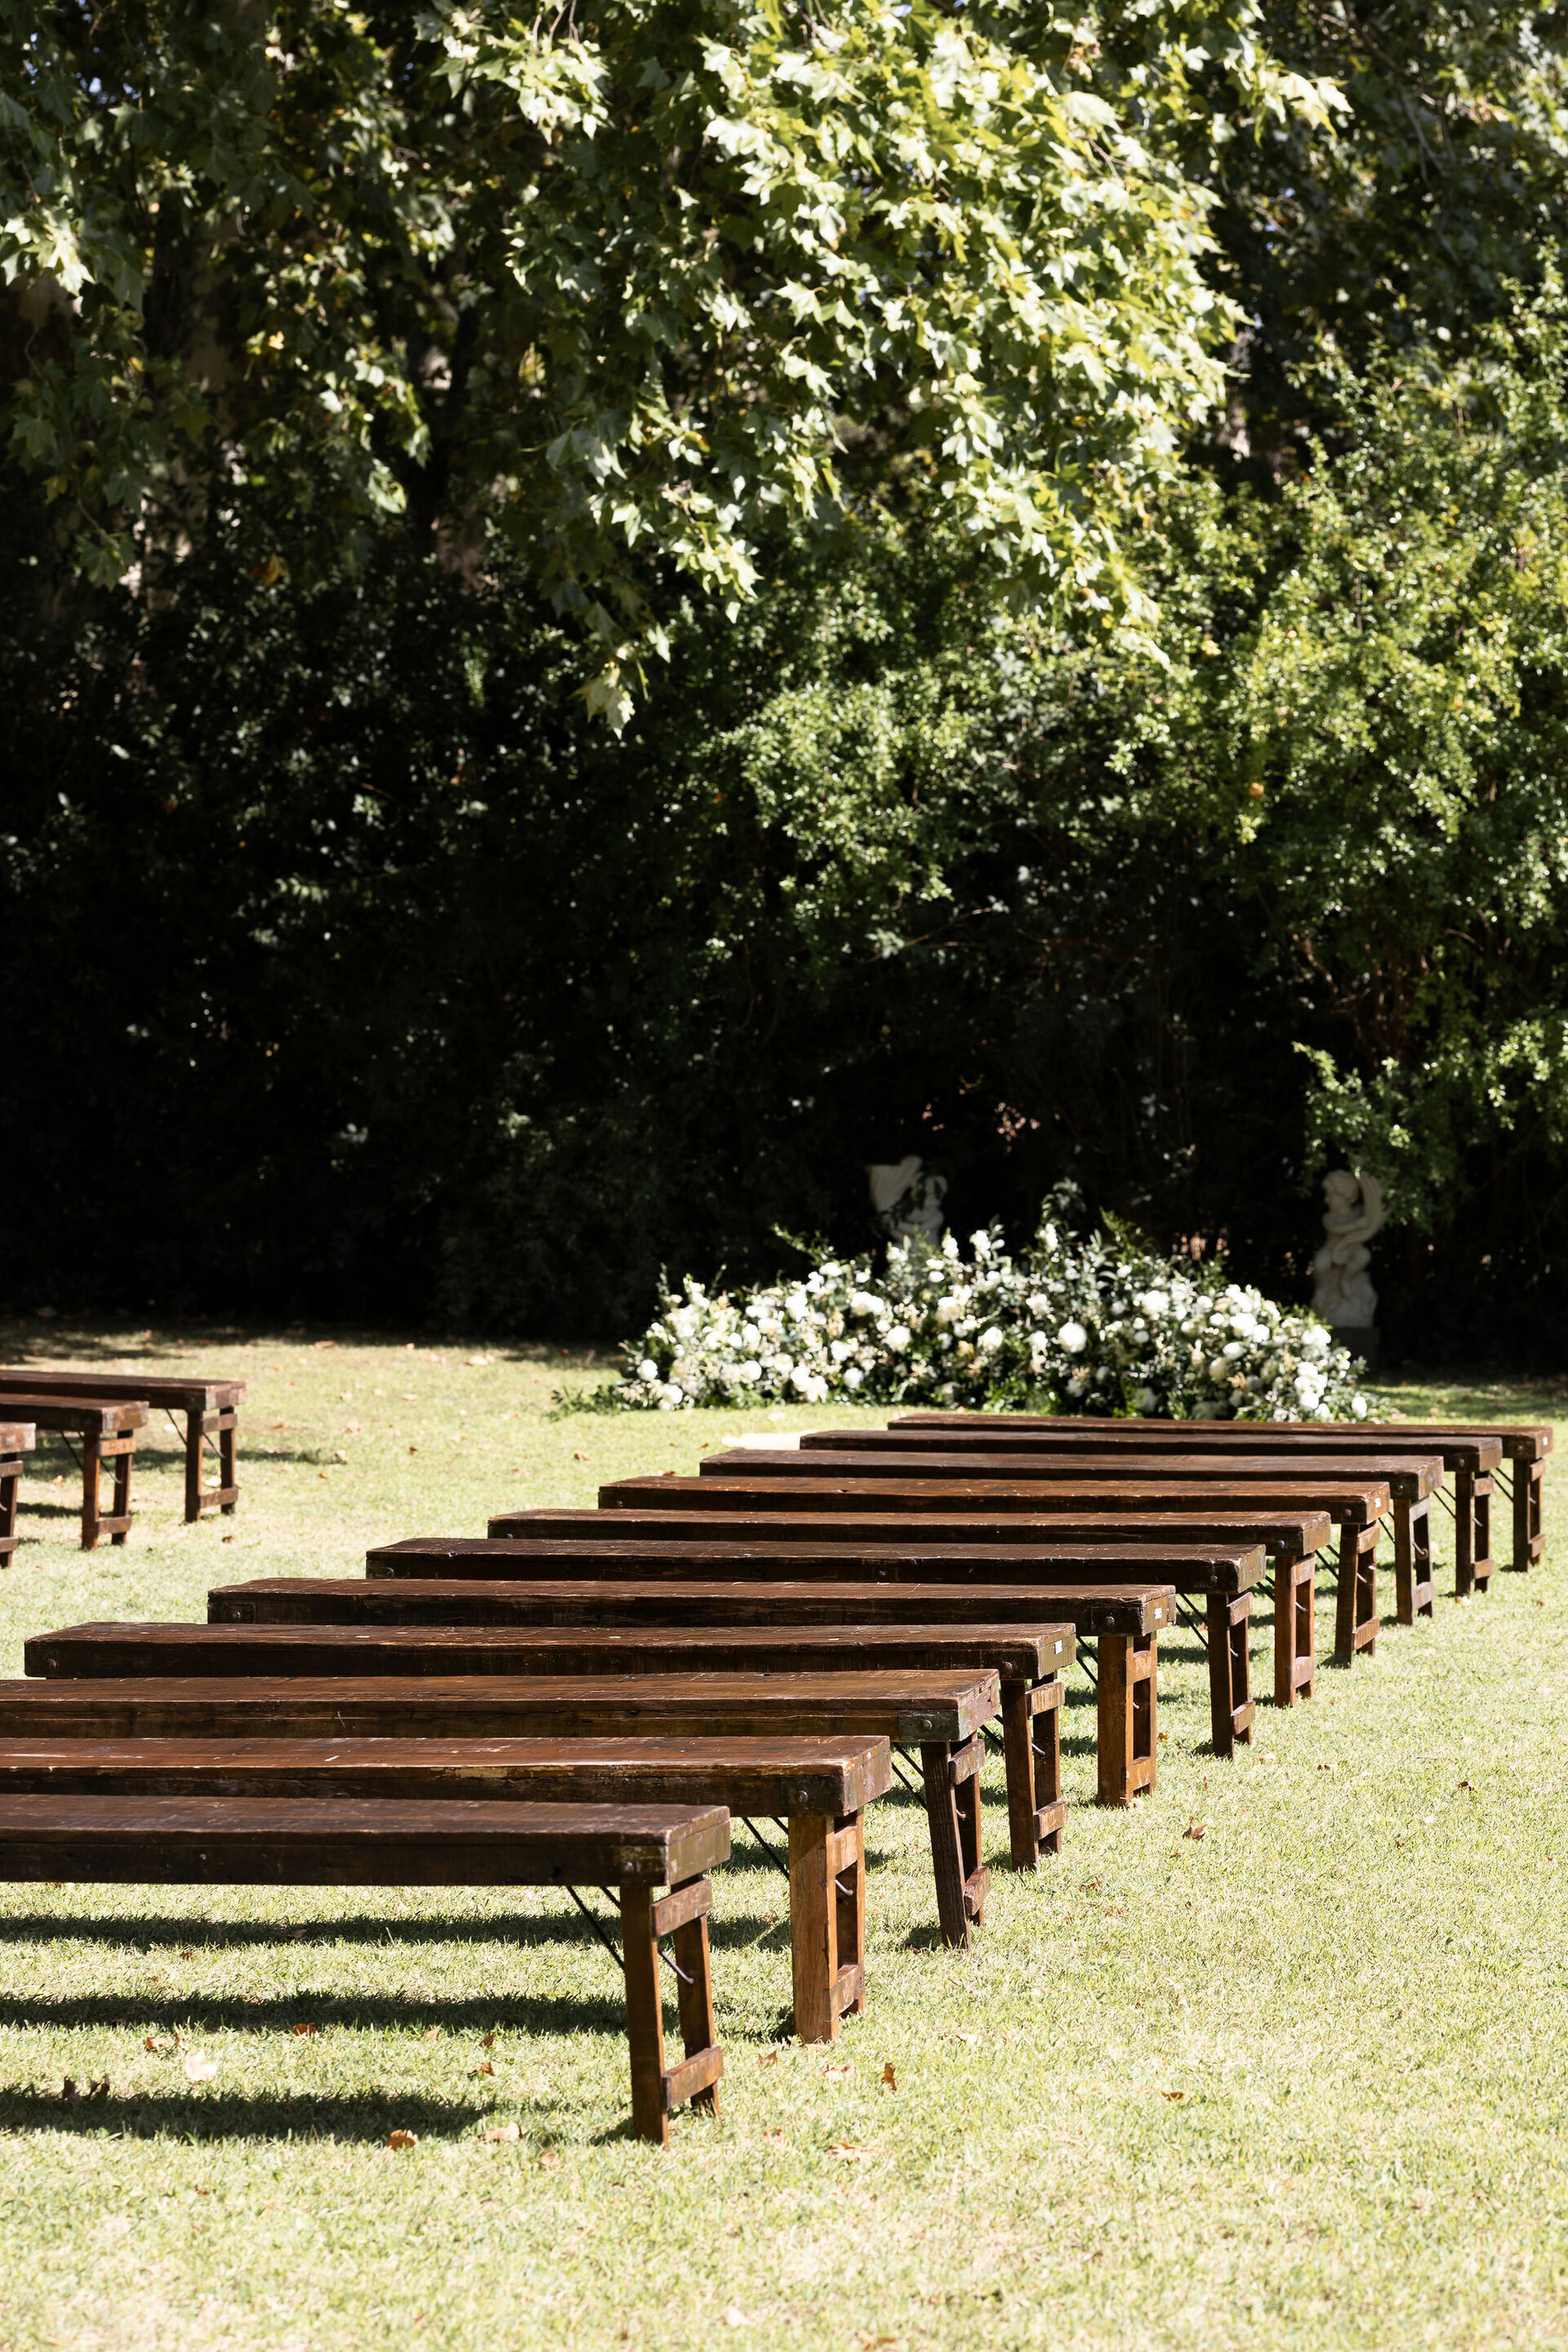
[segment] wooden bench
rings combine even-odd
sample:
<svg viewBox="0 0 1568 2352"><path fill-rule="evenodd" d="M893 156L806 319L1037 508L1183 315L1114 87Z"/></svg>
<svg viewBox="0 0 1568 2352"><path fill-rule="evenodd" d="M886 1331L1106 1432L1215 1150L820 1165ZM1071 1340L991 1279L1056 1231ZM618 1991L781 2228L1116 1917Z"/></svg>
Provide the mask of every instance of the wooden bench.
<svg viewBox="0 0 1568 2352"><path fill-rule="evenodd" d="M1552 1432L1549 1425L1515 1426L1477 1422L1462 1424L1421 1422L1416 1423L1361 1423L1367 1437L1381 1445L1387 1437L1481 1437L1499 1441L1503 1460L1510 1465L1505 1487L1512 1508L1512 1570L1525 1573L1541 1556L1543 1547L1543 1477L1546 1455L1552 1450ZM1479 1558L1487 1557L1489 1547L1483 1541L1477 1546Z"/></svg>
<svg viewBox="0 0 1568 2352"><path fill-rule="evenodd" d="M807 1738L449 1739L186 1739L0 1740L0 1797L21 1793L93 1795L501 1801L552 1805L724 1806L732 1817L778 1820L785 1829L795 2032L804 2042L837 2041L842 2013L863 2011L866 2002L864 1811L892 1786L889 1741Z"/></svg>
<svg viewBox="0 0 1568 2352"><path fill-rule="evenodd" d="M1104 1529L1127 1540L1076 1543L1067 1538L1058 1516L805 1512L746 1514L619 1510L607 1540L604 1513L542 1508L491 1519L491 1540L526 1546L546 1573L626 1573L682 1577L691 1545L709 1554L721 1546L733 1558L787 1550L789 1575L921 1575L918 1549L1008 1543L1020 1563L1039 1562L1043 1580L1100 1582L1152 1577L1215 1598L1204 1579L1217 1550L1226 1561L1260 1545L1274 1565L1276 1703L1289 1707L1315 1690L1315 1606L1312 1556L1329 1541L1331 1522L1321 1509L1280 1515L1147 1513L1108 1521L1073 1520L1073 1532ZM1216 1651L1212 1623L1202 1632L1210 1664L1211 1718L1217 1754L1232 1752L1239 1708L1251 1704L1245 1633L1237 1642L1237 1618L1227 1607L1225 1640ZM373 1549L366 1557L370 1577L438 1572L419 1563L462 1559L464 1539L414 1538ZM437 1571L462 1574L458 1564Z"/></svg>
<svg viewBox="0 0 1568 2352"><path fill-rule="evenodd" d="M238 1409L246 1395L246 1382L229 1379L204 1380L142 1373L106 1374L65 1368L0 1367L0 1410L5 1410L12 1393L113 1402L139 1402L152 1409L184 1413L185 1423L185 1520L195 1521L205 1508L216 1507L231 1516L238 1497L236 1455ZM219 1484L210 1487L204 1485L205 1450L209 1440L216 1438L219 1460Z"/></svg>
<svg viewBox="0 0 1568 2352"><path fill-rule="evenodd" d="M1441 1486L1443 1471L1437 1457L1364 1457L1352 1464L1314 1453L1274 1460L1266 1454L1188 1452L1168 1454L1142 1452L1136 1456L1137 1477L1145 1484L1165 1480L1216 1483L1236 1493L1284 1475L1319 1483L1326 1503L1337 1480L1364 1478L1386 1486L1395 1520L1396 1566L1403 1560L1414 1593L1413 1613L1432 1613L1432 1562L1429 1517L1430 1497ZM1058 1464L1048 1454L1030 1460L1023 1445L931 1448L918 1443L884 1449L885 1433L851 1433L851 1444L842 1448L833 1444L839 1432L803 1435L798 1451L739 1449L705 1457L700 1466L704 1475L744 1475L747 1464L763 1463L780 1476L811 1475L813 1464L832 1464L847 1471L875 1464L875 1475L899 1478L908 1465L940 1477L980 1473L991 1478L1054 1475L1116 1486L1129 1475L1130 1456L1115 1448L1078 1450ZM1375 1597L1375 1525L1352 1555L1342 1536L1336 1614L1336 1663L1348 1664L1359 1648L1374 1646L1377 1625Z"/></svg>
<svg viewBox="0 0 1568 2352"><path fill-rule="evenodd" d="M802 1737L889 1739L896 1748L919 1750L942 1935L950 1945L967 1946L990 1884L981 1855L980 1770L983 1726L1000 1711L1000 1684L995 1673L903 1673L856 1671L770 1677L753 1674L431 1676L413 1683L406 1675L352 1678L182 1677L0 1682L0 1738L538 1738L574 1741L637 1734L670 1738Z"/></svg>
<svg viewBox="0 0 1568 2352"><path fill-rule="evenodd" d="M35 1425L25 1422L0 1422L0 1567L8 1566L18 1541L16 1520L19 1482L26 1467L22 1457L33 1449L36 1436Z"/></svg>
<svg viewBox="0 0 1568 2352"><path fill-rule="evenodd" d="M730 1851L730 1820L724 1809L428 1801L0 1793L0 1881L148 1885L506 1886L591 1884L619 1890L634 2132L662 2146L670 2111L685 2103L714 2110L724 2063L714 2024L707 1925L711 1898L709 1873ZM665 2066L658 1944L672 1941L685 2059L673 2068Z"/></svg>
<svg viewBox="0 0 1568 2352"><path fill-rule="evenodd" d="M487 1577L377 1580L265 1580L216 1589L208 1595L209 1623L403 1622L419 1624L502 1623L562 1626L933 1626L1068 1622L1078 1636L1148 1651L1173 1615L1174 1591L1161 1586L922 1585L844 1581L704 1580L701 1554L690 1559L692 1581L582 1578L547 1582ZM1033 1869L1042 1847L1059 1852L1066 1810L1060 1795L1059 1707L1042 1706L1038 1684L1002 1672L1002 1703L1012 1866ZM1121 1780L1106 1778L1126 1740L1127 1726L1110 1718L1100 1724L1100 1763L1102 1801ZM497 1547L453 1538L453 1552L478 1571L493 1565Z"/></svg>
<svg viewBox="0 0 1568 2352"><path fill-rule="evenodd" d="M964 1510L998 1523L1009 1512L1071 1514L1091 1507L1106 1494L1103 1482L1080 1483L1076 1472L1057 1476L1042 1466L1037 1475L1026 1479L937 1475L922 1461L918 1475L902 1477L838 1474L822 1476L634 1477L610 1483L599 1490L601 1507L658 1510L661 1496L676 1507L757 1514L789 1509L916 1513ZM1354 1479L1343 1472L1337 1477L1240 1483L1240 1494L1255 1497L1259 1510L1316 1508L1327 1511L1341 1531L1336 1583L1336 1663L1348 1664L1360 1648L1371 1648L1376 1637L1376 1547L1379 1524L1392 1507L1388 1481ZM1213 1512L1222 1496L1234 1502L1224 1483L1199 1477L1189 1483L1119 1484L1119 1501ZM1408 1491L1418 1482L1409 1471L1399 1474ZM861 1468L876 1456L845 1456Z"/></svg>
<svg viewBox="0 0 1568 2352"><path fill-rule="evenodd" d="M101 1402L54 1396L8 1393L0 1402L6 1417L68 1438L74 1434L81 1439L82 1506L81 1549L95 1549L100 1534L109 1533L114 1545L122 1545L132 1523L130 1496L132 1463L139 1433L148 1420L147 1407L137 1402ZM105 1462L113 1465L113 1504L108 1514L100 1507L100 1472Z"/></svg>
<svg viewBox="0 0 1568 2352"><path fill-rule="evenodd" d="M1107 1450L1137 1456L1165 1454L1258 1454L1286 1469L1300 1455L1340 1460L1353 1470L1364 1465L1375 1475L1389 1459L1438 1459L1454 1482L1456 1595L1486 1587L1492 1570L1490 1501L1503 1447L1497 1433L1475 1431L1442 1433L1422 1425L1405 1425L1369 1434L1365 1423L1298 1425L1260 1423L1178 1423L1166 1420L1072 1420L1021 1415L997 1433L995 1416L978 1414L964 1421L918 1416L896 1417L889 1434L896 1441L942 1450L953 1443L1074 1459L1082 1450ZM1408 1555L1412 1541L1410 1517L1395 1496L1395 1548ZM838 1433L831 1433L801 1441L813 1446ZM866 1433L854 1433L856 1447L867 1444Z"/></svg>

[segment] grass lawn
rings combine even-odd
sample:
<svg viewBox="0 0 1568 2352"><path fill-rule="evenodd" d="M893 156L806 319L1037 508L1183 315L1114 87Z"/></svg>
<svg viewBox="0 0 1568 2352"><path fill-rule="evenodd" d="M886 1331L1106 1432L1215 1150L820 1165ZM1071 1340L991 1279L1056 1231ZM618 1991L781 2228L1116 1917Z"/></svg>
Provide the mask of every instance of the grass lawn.
<svg viewBox="0 0 1568 2352"><path fill-rule="evenodd" d="M618 1977L563 1895L29 1887L0 1890L0 2347L689 2347L694 2340L847 2352L975 2345L1130 2347L1568 2346L1568 1650L1558 1544L1539 1572L1402 1632L1291 1717L1261 1708L1254 1748L1230 1766L1207 1756L1205 1677L1191 1636L1166 1644L1158 1795L1123 1815L1075 1807L1064 1855L1026 1880L997 1868L986 1925L971 1957L937 1948L922 1813L900 1794L870 1815L870 2010L833 2053L790 2046L784 1885L738 1826L735 1858L715 1881L715 1983L728 2068L721 2120L679 2119L667 2154L630 2142ZM420 1532L481 1533L489 1510L523 1502L588 1504L607 1475L679 1467L743 1427L823 1425L833 1412L550 1418L550 1391L595 1375L545 1353L218 1332L107 1335L56 1323L0 1327L4 1360L143 1360L246 1377L238 1515L184 1527L179 1444L165 1424L138 1456L139 1524L123 1549L75 1550L75 1472L41 1454L24 1494L24 1541L0 1589L4 1673L17 1674L26 1633L86 1618L202 1615L210 1583L259 1574L354 1572L369 1542ZM1568 1394L1497 1384L1384 1390L1408 1412L1556 1418ZM1067 1726L1070 1795L1092 1790L1092 1709L1079 1675ZM992 1860L1006 1843L999 1779L986 1782ZM1267 1682L1267 1609L1254 1639L1255 1675Z"/></svg>

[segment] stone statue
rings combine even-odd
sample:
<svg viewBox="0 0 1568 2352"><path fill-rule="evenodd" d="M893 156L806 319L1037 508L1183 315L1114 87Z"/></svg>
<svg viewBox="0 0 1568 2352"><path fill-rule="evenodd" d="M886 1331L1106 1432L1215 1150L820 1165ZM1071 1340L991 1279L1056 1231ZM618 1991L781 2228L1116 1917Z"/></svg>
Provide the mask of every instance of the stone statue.
<svg viewBox="0 0 1568 2352"><path fill-rule="evenodd" d="M898 1163L868 1164L870 1196L880 1223L892 1239L906 1240L919 1234L934 1244L941 1235L945 1221L941 1204L948 1189L945 1178L924 1172L921 1158L911 1154Z"/></svg>
<svg viewBox="0 0 1568 2352"><path fill-rule="evenodd" d="M1377 1295L1369 1279L1370 1252L1366 1244L1384 1225L1387 1214L1380 1184L1374 1178L1342 1169L1330 1172L1322 1185L1329 1207L1321 1219L1327 1238L1312 1260L1316 1283L1312 1301L1313 1310L1327 1325L1369 1330L1376 1322Z"/></svg>

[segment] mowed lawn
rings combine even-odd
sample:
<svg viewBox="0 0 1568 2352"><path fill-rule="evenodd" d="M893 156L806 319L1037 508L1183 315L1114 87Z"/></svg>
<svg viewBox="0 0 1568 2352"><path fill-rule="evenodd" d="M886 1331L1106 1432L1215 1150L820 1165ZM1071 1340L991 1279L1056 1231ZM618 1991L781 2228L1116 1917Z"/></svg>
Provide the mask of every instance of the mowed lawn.
<svg viewBox="0 0 1568 2352"><path fill-rule="evenodd" d="M1193 1636L1165 1644L1158 1793L1126 1814L1093 1810L1089 1686L1071 1678L1068 1851L1028 1879L997 1868L984 1929L969 1957L937 1948L922 1812L900 1794L870 1815L870 2009L833 2052L791 2045L784 1883L738 1825L735 1858L716 1880L714 1982L728 2066L720 2121L680 2118L664 2155L630 2141L618 1974L561 1894L0 1888L0 2346L93 2347L685 2347L700 2341L858 2352L930 2347L1568 2346L1568 1640L1559 1542L1540 1570L1458 1607L1446 1574L1435 1622L1384 1633L1374 1660L1321 1675L1319 1700L1289 1717L1262 1706L1254 1748L1229 1765L1207 1755L1205 1680ZM5 1356L232 1371L248 1380L238 1515L184 1527L179 1444L165 1423L138 1456L138 1527L123 1549L76 1550L76 1473L58 1450L36 1457L15 1565L0 1580L5 1673L17 1674L26 1633L87 1619L203 1616L210 1584L268 1573L354 1573L369 1543L418 1532L481 1533L490 1510L524 1502L590 1504L603 1477L694 1465L741 1429L822 1425L833 1412L551 1418L550 1391L601 1374L543 1351L228 1333L107 1334L37 1322L0 1328ZM1499 1383L1385 1391L1402 1412L1550 1419L1566 1395ZM991 1860L1005 1853L1005 1812L994 1767L986 1780ZM1267 1680L1268 1604L1254 1636L1255 1675Z"/></svg>

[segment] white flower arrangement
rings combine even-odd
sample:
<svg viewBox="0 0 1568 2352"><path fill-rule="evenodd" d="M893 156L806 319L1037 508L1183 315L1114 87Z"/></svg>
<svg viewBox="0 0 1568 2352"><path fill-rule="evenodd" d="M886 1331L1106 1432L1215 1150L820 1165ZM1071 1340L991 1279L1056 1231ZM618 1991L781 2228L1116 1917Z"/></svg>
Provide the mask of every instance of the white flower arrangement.
<svg viewBox="0 0 1568 2352"><path fill-rule="evenodd" d="M880 1278L868 1262L823 1258L801 1282L713 1295L689 1276L679 1298L666 1288L658 1318L624 1350L626 1376L595 1394L603 1406L679 1411L700 1406L837 1402L1283 1422L1365 1419L1370 1402L1355 1385L1356 1362L1312 1317L1226 1279L1222 1266L1158 1257L1120 1233L1069 1245L1047 1223L1025 1258L1011 1259L994 1230L974 1234L967 1264L951 1234L935 1248L922 1235L890 1244Z"/></svg>

